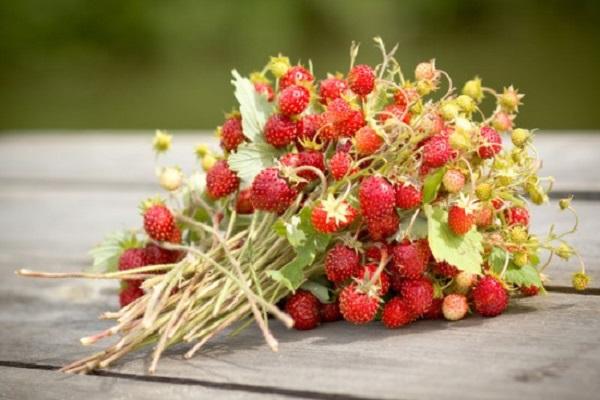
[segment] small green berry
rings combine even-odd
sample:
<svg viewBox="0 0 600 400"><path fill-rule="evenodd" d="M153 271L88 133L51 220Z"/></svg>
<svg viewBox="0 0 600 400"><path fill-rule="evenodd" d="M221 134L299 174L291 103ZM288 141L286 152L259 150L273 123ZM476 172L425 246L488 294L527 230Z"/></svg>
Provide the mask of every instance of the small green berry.
<svg viewBox="0 0 600 400"><path fill-rule="evenodd" d="M564 198L559 200L559 206L561 210L564 210L570 207L571 205L571 201L573 197L571 196L572 197Z"/></svg>
<svg viewBox="0 0 600 400"><path fill-rule="evenodd" d="M513 263L518 267L522 267L528 264L528 254L524 252L513 253Z"/></svg>
<svg viewBox="0 0 600 400"><path fill-rule="evenodd" d="M465 95L461 95L457 97L456 102L460 109L467 114L470 114L474 112L477 108L477 106L473 98L469 96Z"/></svg>
<svg viewBox="0 0 600 400"><path fill-rule="evenodd" d="M510 237L513 242L519 244L526 242L528 239L528 232L526 228L520 225L516 225L518 226L513 227L510 232Z"/></svg>
<svg viewBox="0 0 600 400"><path fill-rule="evenodd" d="M583 272L578 272L572 275L572 284L574 288L578 291L582 291L586 289L588 286L590 282L590 277Z"/></svg>
<svg viewBox="0 0 600 400"><path fill-rule="evenodd" d="M475 192L478 199L482 201L487 201L491 199L492 193L492 185L488 183L481 183L476 186Z"/></svg>
<svg viewBox="0 0 600 400"><path fill-rule="evenodd" d="M454 102L447 102L442 105L440 109L440 113L443 119L449 121L449 120L453 120L459 115L460 109L458 105Z"/></svg>
<svg viewBox="0 0 600 400"><path fill-rule="evenodd" d="M513 144L518 147L522 147L527 143L531 136L531 135L530 131L522 128L517 128L512 131L511 135L511 139Z"/></svg>
<svg viewBox="0 0 600 400"><path fill-rule="evenodd" d="M565 260L568 260L574 253L573 249L568 245L565 243L561 243L555 250L556 254L561 258Z"/></svg>
<svg viewBox="0 0 600 400"><path fill-rule="evenodd" d="M482 88L482 81L479 77L475 77L475 78L466 82L462 90L462 94L470 97L479 103L483 100L484 94Z"/></svg>
<svg viewBox="0 0 600 400"><path fill-rule="evenodd" d="M162 153L167 151L171 147L172 135L170 135L166 132L161 130L157 130L153 142L153 146L154 150L158 153Z"/></svg>

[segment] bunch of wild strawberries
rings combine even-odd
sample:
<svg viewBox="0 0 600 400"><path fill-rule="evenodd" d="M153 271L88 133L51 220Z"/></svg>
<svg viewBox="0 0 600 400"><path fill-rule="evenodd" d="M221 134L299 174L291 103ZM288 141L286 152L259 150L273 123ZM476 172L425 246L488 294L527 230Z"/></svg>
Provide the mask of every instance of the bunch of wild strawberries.
<svg viewBox="0 0 600 400"><path fill-rule="evenodd" d="M542 285L505 279L506 267L538 266L541 249L566 259L577 253L556 234L546 242L529 232L530 217L527 203L541 204L547 201L547 190L537 172L540 166L531 145L532 132L513 126L523 95L511 86L499 93L483 86L479 77L467 82L458 95L448 75L436 67L433 60L416 65L413 79L408 80L391 54L382 47L383 63L375 67L354 63L357 48L353 48L351 65L346 75L338 73L317 81L311 70L301 64L291 66L287 57L273 57L263 70L249 75L255 91L269 103L269 113L257 139L273 160L246 183L230 161L254 140L244 132L243 112L233 111L217 130L224 156L217 157L204 145L197 149L206 173L205 199L241 216L261 212L283 215L292 207L309 207L312 229L331 238L327 251L315 258L323 267L305 279L324 275L331 298L322 302L309 290L301 288L287 296L284 310L294 319L296 329L311 329L324 322L342 319L359 325L378 319L388 328L398 328L421 318L463 319L471 308L484 317L493 317L505 311L511 294L534 296L544 289ZM473 230L481 233L483 250L481 274L466 271L432 255L427 234L413 235L414 225L426 215L426 206L444 209L449 234L459 239ZM155 240L180 244L183 238L170 210L160 202L147 205L144 217L146 234ZM120 270L156 264L169 264L181 259L183 253L148 244L146 248L125 250L120 260ZM143 294L138 281L128 281L120 296L123 307ZM182 179L179 171L164 170L160 182L168 190L178 190ZM490 267L489 259L494 248L505 252L505 265L501 271ZM589 280L583 271L573 276L574 287L583 289ZM155 142L158 151L168 148L170 138L160 132ZM495 99L489 118L483 112L485 95ZM507 149L501 134L509 135L513 145ZM570 209L569 199L561 200L561 208ZM445 93L439 93L445 77L447 81ZM534 269L541 281L543 267Z"/></svg>

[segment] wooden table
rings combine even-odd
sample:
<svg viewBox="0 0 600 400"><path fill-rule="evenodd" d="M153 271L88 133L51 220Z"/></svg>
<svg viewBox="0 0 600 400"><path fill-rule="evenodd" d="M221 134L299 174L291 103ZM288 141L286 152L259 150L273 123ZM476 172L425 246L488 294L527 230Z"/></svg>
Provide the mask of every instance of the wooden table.
<svg viewBox="0 0 600 400"><path fill-rule="evenodd" d="M181 347L167 352L155 376L145 375L148 359L144 353L132 355L109 370L89 376L67 376L54 371L60 366L94 350L80 346L77 339L108 325L95 319L102 311L118 307L115 282L33 280L16 277L11 271L21 267L49 270L79 270L90 262L86 251L109 231L141 224L136 208L141 198L158 192L150 145L152 132L5 133L0 136L0 340L0 399L128 398L257 398L363 399L386 398L528 398L598 398L600 391L600 201L599 157L600 135L566 133L540 133L537 137L539 150L547 162L545 171L557 178L556 188L559 193L574 191L582 225L574 241L585 257L593 283L586 295L572 293L569 282L574 263L557 262L551 267L552 278L549 295L515 301L506 314L490 320L472 316L459 322L423 321L397 331L385 330L378 324L360 328L343 323L327 324L309 333L287 330L274 323L274 332L282 344L278 353L270 352L255 327L232 339L218 338L193 360L183 361ZM215 146L215 139L202 133L187 132L177 135L166 163L178 163L188 172L194 164L193 144L209 140ZM555 199L550 206L534 209L533 230L537 232L553 220L566 227L570 220L557 212Z"/></svg>

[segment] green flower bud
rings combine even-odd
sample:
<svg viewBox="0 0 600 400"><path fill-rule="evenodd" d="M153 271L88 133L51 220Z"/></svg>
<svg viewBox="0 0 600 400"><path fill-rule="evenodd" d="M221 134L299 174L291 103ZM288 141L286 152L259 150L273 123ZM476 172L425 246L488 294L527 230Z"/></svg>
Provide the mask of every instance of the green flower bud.
<svg viewBox="0 0 600 400"><path fill-rule="evenodd" d="M513 263L518 267L522 267L528 264L528 254L524 252L520 252L513 254Z"/></svg>
<svg viewBox="0 0 600 400"><path fill-rule="evenodd" d="M561 243L555 250L556 254L561 258L565 260L568 260L571 256L575 255L573 250L570 246L565 243Z"/></svg>
<svg viewBox="0 0 600 400"><path fill-rule="evenodd" d="M571 205L571 201L573 197L572 196L567 198L561 199L559 201L559 206L561 210L564 210L570 207Z"/></svg>
<svg viewBox="0 0 600 400"><path fill-rule="evenodd" d="M153 142L153 148L157 153L161 153L165 152L170 149L172 140L172 135L170 135L166 132L161 130L157 130L154 137Z"/></svg>
<svg viewBox="0 0 600 400"><path fill-rule="evenodd" d="M482 82L479 77L475 77L475 78L466 82L462 90L462 94L470 97L479 103L483 100L484 94L482 88Z"/></svg>

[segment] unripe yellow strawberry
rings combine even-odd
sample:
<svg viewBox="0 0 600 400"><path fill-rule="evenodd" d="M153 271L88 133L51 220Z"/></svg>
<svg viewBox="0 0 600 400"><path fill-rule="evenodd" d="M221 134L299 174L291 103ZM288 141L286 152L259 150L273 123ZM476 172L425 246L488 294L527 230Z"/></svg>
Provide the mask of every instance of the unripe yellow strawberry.
<svg viewBox="0 0 600 400"><path fill-rule="evenodd" d="M162 169L159 174L159 183L161 187L168 191L174 191L178 189L181 185L183 180L183 176L179 168L173 167L169 167Z"/></svg>
<svg viewBox="0 0 600 400"><path fill-rule="evenodd" d="M217 161L217 159L211 154L206 154L202 159L201 163L203 170L207 172L214 166Z"/></svg>
<svg viewBox="0 0 600 400"><path fill-rule="evenodd" d="M570 246L565 243L561 243L555 250L556 254L561 258L567 261L570 257L574 255L574 251L573 250Z"/></svg>
<svg viewBox="0 0 600 400"><path fill-rule="evenodd" d="M290 67L290 62L288 57L283 56L280 54L276 57L271 57L268 66L268 68L271 72L276 78L280 78L287 72Z"/></svg>
<svg viewBox="0 0 600 400"><path fill-rule="evenodd" d="M482 201L487 201L491 199L492 193L492 185L488 183L481 183L476 186L475 192L478 199Z"/></svg>
<svg viewBox="0 0 600 400"><path fill-rule="evenodd" d="M524 252L519 252L514 254L513 255L513 262L516 266L521 267L527 265L528 261L528 254Z"/></svg>
<svg viewBox="0 0 600 400"><path fill-rule="evenodd" d="M469 96L465 95L461 95L457 97L456 102L462 111L468 114L470 114L474 112L477 108L477 106L474 100Z"/></svg>
<svg viewBox="0 0 600 400"><path fill-rule="evenodd" d="M153 142L153 146L154 150L158 153L162 153L167 151L171 148L172 135L170 135L165 131L160 130L156 130L155 136Z"/></svg>
<svg viewBox="0 0 600 400"><path fill-rule="evenodd" d="M528 239L528 232L526 228L520 225L516 225L511 229L510 233L510 237L513 242L519 244L526 242Z"/></svg>
<svg viewBox="0 0 600 400"><path fill-rule="evenodd" d="M530 131L522 128L517 128L512 131L511 135L511 139L513 144L518 147L522 147L528 142L531 135Z"/></svg>
<svg viewBox="0 0 600 400"><path fill-rule="evenodd" d="M450 102L446 102L441 106L440 110L440 114L441 114L443 119L448 121L453 120L457 117L458 117L460 110L459 106L454 102L448 101Z"/></svg>
<svg viewBox="0 0 600 400"><path fill-rule="evenodd" d="M483 100L484 94L482 88L482 82L479 77L475 77L475 78L466 82L462 90L462 94L470 97L479 103Z"/></svg>
<svg viewBox="0 0 600 400"><path fill-rule="evenodd" d="M590 282L590 277L583 272L576 272L572 277L572 284L574 288L578 291L582 291L586 289L588 286Z"/></svg>

